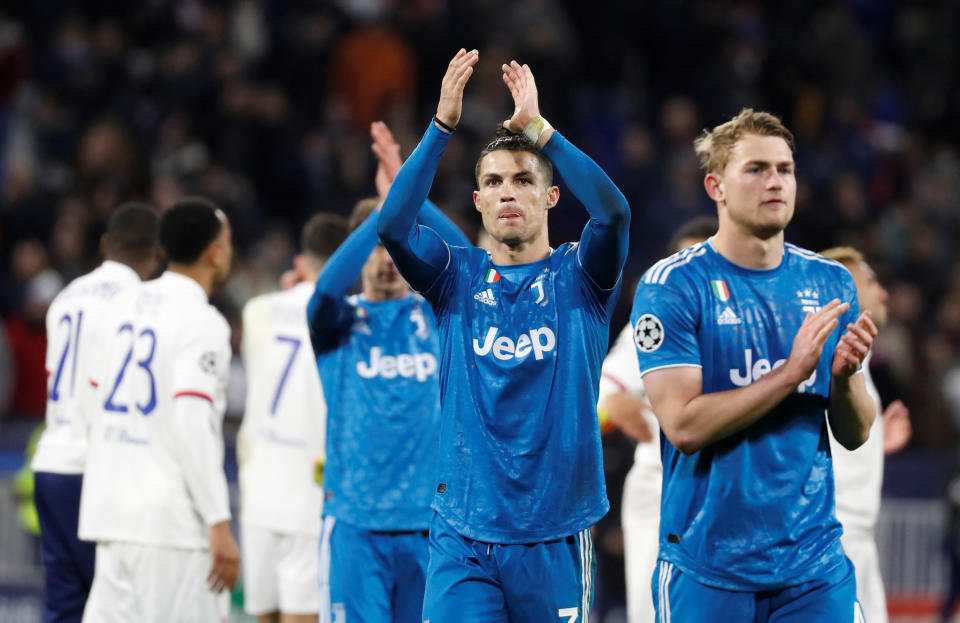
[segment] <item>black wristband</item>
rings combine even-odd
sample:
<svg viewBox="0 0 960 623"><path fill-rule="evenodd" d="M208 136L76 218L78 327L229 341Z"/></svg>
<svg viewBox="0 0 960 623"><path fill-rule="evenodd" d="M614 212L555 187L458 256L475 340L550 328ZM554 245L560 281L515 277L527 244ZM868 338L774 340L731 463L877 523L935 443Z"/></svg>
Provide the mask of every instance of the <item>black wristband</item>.
<svg viewBox="0 0 960 623"><path fill-rule="evenodd" d="M452 127L443 122L435 115L433 117L433 121L443 129L449 133L453 133L455 131L455 127Z"/></svg>

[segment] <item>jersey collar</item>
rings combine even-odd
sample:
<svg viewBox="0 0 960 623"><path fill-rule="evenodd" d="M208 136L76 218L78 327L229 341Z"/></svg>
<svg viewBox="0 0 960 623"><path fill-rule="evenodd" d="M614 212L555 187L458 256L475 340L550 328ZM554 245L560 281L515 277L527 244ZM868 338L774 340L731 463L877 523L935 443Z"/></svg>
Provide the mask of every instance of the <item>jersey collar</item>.
<svg viewBox="0 0 960 623"><path fill-rule="evenodd" d="M158 278L171 287L182 291L186 295L201 300L206 303L210 303L205 290L198 282L191 278L181 274L168 271L166 271Z"/></svg>

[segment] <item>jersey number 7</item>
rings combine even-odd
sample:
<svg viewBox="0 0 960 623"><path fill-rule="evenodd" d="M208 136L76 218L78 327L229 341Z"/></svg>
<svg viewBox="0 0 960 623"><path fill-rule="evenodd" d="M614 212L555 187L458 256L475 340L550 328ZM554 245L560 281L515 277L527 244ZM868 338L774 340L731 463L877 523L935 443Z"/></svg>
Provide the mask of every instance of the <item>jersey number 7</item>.
<svg viewBox="0 0 960 623"><path fill-rule="evenodd" d="M275 340L287 343L291 346L290 355L278 383L272 403L270 411L271 416L275 416L281 394L294 361L301 345L301 339L294 337L282 336L278 335Z"/></svg>

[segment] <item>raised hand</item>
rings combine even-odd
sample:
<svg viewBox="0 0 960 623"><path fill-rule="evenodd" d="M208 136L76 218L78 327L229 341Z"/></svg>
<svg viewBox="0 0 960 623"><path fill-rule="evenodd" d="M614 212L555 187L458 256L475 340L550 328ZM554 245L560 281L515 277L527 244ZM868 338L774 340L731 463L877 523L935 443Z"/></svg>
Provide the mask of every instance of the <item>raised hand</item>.
<svg viewBox="0 0 960 623"><path fill-rule="evenodd" d="M834 299L818 311L807 315L795 337L790 355L785 366L793 375L792 380L798 384L810 377L818 365L824 344L827 338L836 327L839 321L839 317L849 309L849 303L841 303L838 299Z"/></svg>
<svg viewBox="0 0 960 623"><path fill-rule="evenodd" d="M849 323L846 331L841 337L835 350L832 365L832 374L841 379L847 378L856 373L869 352L878 330L869 311L863 311L855 323Z"/></svg>
<svg viewBox="0 0 960 623"><path fill-rule="evenodd" d="M528 65L521 65L512 59L509 64L502 64L503 80L509 89L514 102L514 112L510 119L504 121L503 126L509 130L516 133L522 132L531 121L540 115L537 88L532 72Z"/></svg>
<svg viewBox="0 0 960 623"><path fill-rule="evenodd" d="M436 115L437 119L444 124L452 128L458 124L461 117L463 92L466 84L473 72L473 66L478 62L479 54L477 50L468 51L461 49L453 58L449 64L441 85L441 92Z"/></svg>
<svg viewBox="0 0 960 623"><path fill-rule="evenodd" d="M400 147L385 123L378 121L372 123L370 133L373 141L371 148L378 160L378 167L376 172L375 181L378 193L381 200L385 199L391 184L402 164L402 159L400 155Z"/></svg>

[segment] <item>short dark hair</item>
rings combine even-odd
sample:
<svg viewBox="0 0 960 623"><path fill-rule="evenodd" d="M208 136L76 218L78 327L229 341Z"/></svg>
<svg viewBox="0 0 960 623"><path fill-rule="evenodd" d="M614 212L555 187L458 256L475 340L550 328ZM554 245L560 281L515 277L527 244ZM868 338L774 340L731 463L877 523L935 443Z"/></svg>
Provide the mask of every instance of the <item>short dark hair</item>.
<svg viewBox="0 0 960 623"><path fill-rule="evenodd" d="M719 225L718 221L715 217L705 216L692 218L682 224L675 232L670 240L669 253L673 253L677 251L677 247L681 240L688 238L706 239L717 233Z"/></svg>
<svg viewBox="0 0 960 623"><path fill-rule="evenodd" d="M325 260L329 258L347 236L347 220L342 216L329 213L318 213L309 219L303 227L301 234L301 249L304 254Z"/></svg>
<svg viewBox="0 0 960 623"><path fill-rule="evenodd" d="M201 197L189 197L181 200L164 212L160 220L160 241L170 262L189 265L195 263L209 246L220 234L223 224L218 215L222 213L214 202Z"/></svg>
<svg viewBox="0 0 960 623"><path fill-rule="evenodd" d="M374 197L359 200L354 207L349 218L348 225L348 231L351 233L359 227L379 205L379 199Z"/></svg>
<svg viewBox="0 0 960 623"><path fill-rule="evenodd" d="M481 163L487 155L495 151L527 152L533 154L537 159L545 175L546 184L551 187L553 183L553 166L549 159L532 143L523 134L515 134L500 125L491 139L481 152L475 166L475 178L479 186Z"/></svg>
<svg viewBox="0 0 960 623"><path fill-rule="evenodd" d="M104 235L107 252L111 258L136 262L151 256L158 245L159 215L152 206L141 202L126 202L117 208L109 217Z"/></svg>

